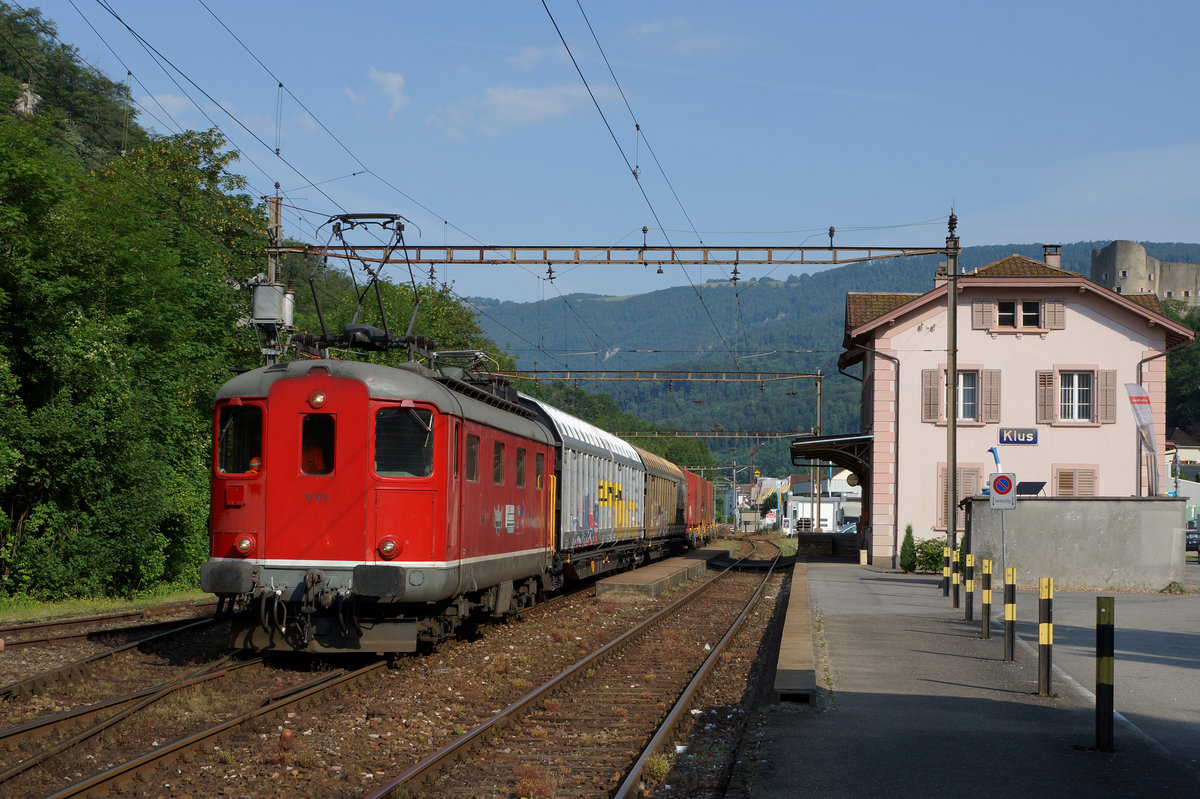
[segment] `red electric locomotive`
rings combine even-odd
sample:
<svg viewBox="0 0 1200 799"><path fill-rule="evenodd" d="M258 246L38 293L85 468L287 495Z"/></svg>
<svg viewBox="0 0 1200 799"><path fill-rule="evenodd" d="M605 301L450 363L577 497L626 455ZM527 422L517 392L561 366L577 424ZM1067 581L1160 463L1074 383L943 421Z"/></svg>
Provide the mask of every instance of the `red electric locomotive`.
<svg viewBox="0 0 1200 799"><path fill-rule="evenodd" d="M337 360L283 362L234 377L217 395L214 412L216 448L212 483L211 560L202 567L202 589L223 597L250 600L256 613L236 615L235 643L257 649L405 652L448 635L473 612L504 613L532 603L554 550L554 448L551 436L506 386L482 387L413 363L392 367Z"/></svg>

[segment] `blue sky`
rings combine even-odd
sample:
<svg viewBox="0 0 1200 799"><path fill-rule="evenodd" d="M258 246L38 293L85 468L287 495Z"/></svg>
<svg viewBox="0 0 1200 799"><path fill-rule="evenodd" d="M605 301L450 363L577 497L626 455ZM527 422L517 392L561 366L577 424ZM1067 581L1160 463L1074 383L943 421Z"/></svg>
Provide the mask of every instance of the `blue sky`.
<svg viewBox="0 0 1200 799"><path fill-rule="evenodd" d="M1124 239L1200 241L1200 120L1196 105L1200 4L1192 2L780 2L599 2L576 0L546 0L554 22L539 0L476 2L237 3L226 0L107 0L108 6L179 71L156 59L96 0L54 0L39 7L84 59L116 80L128 77L144 125L160 133L219 126L244 157L239 166L255 196L269 194L277 181L286 199L285 234L307 241L325 240L316 228L332 213L396 212L412 220L405 237L412 244L606 245L650 243L680 246L825 244L832 224L840 244L931 246L944 241L946 215L956 209L962 245ZM579 291L622 295L722 277L720 267L669 270L662 276L640 266L559 268L552 286L538 267L440 268L461 295L528 301ZM555 28L555 21L605 115L599 114ZM744 275L784 277L802 267L748 268Z"/></svg>

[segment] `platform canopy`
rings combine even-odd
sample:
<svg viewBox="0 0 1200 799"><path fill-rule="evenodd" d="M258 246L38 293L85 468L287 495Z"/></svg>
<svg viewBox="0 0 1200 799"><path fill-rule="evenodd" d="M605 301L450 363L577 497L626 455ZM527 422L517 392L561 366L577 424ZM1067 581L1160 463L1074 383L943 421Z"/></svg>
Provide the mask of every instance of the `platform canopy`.
<svg viewBox="0 0 1200 799"><path fill-rule="evenodd" d="M790 446L791 459L793 466L809 466L818 463L831 463L849 470L859 477L860 481L866 482L870 469L873 438L872 434L855 434L853 435L836 435L800 438L793 440Z"/></svg>

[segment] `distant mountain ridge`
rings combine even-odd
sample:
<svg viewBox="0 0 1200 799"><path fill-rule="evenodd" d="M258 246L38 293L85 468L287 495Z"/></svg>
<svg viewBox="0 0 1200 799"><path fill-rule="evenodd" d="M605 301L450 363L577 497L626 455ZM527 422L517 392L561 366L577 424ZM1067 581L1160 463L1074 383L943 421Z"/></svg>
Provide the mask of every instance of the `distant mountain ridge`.
<svg viewBox="0 0 1200 799"><path fill-rule="evenodd" d="M931 289L940 256L921 256L847 265L786 278L745 278L736 284L716 281L621 297L579 294L526 303L470 297L484 334L515 357L521 370L665 370L822 373L820 426L823 434L858 432L859 385L856 378L838 374L847 291L922 292ZM580 382L580 388L612 394L623 410L660 425L683 430L711 430L715 424L725 430L772 432L808 431L818 426L815 379L754 383L714 383ZM967 272L1014 253L1042 260L1041 244L969 246L960 253L960 271ZM1141 242L1150 256L1166 261L1200 263L1200 244ZM778 439L753 452L755 462L779 477L791 470L785 439ZM1092 252L1111 241L1091 241L1062 245L1062 267L1089 275ZM749 462L753 443L709 440L719 461Z"/></svg>

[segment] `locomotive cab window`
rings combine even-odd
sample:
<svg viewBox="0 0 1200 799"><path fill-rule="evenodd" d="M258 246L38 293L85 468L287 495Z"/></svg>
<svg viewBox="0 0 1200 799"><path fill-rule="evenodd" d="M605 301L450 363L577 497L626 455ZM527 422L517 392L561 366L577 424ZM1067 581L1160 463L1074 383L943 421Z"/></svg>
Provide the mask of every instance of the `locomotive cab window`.
<svg viewBox="0 0 1200 799"><path fill-rule="evenodd" d="M493 453L493 482L497 485L502 485L504 481L504 456L505 446L503 442L495 442Z"/></svg>
<svg viewBox="0 0 1200 799"><path fill-rule="evenodd" d="M432 412L428 410L409 408L384 408L377 411L375 421L375 473L381 476L420 477L430 476L433 470L433 445Z"/></svg>
<svg viewBox="0 0 1200 799"><path fill-rule="evenodd" d="M523 448L517 448L516 457L516 484L518 488L524 488L526 484L526 450Z"/></svg>
<svg viewBox="0 0 1200 799"><path fill-rule="evenodd" d="M217 467L221 473L248 473L257 472L261 468L263 415L261 407L250 405L221 407L218 419L218 428Z"/></svg>
<svg viewBox="0 0 1200 799"><path fill-rule="evenodd" d="M468 434L466 438L465 468L466 476L466 480L474 482L478 482L479 478L479 459L480 437L476 435Z"/></svg>
<svg viewBox="0 0 1200 799"><path fill-rule="evenodd" d="M329 414L308 414L303 417L301 436L301 472L310 475L322 475L331 473L334 468L335 425L333 416Z"/></svg>
<svg viewBox="0 0 1200 799"><path fill-rule="evenodd" d="M535 462L535 487L540 491L543 487L544 463L545 459L543 453L536 453Z"/></svg>

